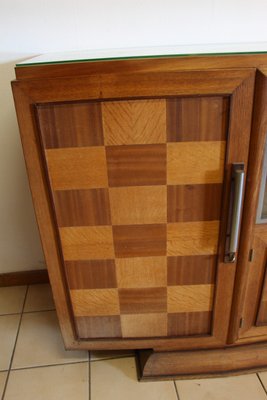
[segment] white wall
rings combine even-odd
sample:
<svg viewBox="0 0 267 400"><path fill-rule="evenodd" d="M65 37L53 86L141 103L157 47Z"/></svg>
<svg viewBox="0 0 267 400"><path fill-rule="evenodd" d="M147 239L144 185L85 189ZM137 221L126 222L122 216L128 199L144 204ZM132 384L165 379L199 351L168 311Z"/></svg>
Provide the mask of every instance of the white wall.
<svg viewBox="0 0 267 400"><path fill-rule="evenodd" d="M0 189L0 272L7 272L43 268L43 257L33 212L24 165L9 81L14 78L14 63L18 60L46 52L89 49L210 43L267 42L267 0L201 0L94 0L0 0Z"/></svg>

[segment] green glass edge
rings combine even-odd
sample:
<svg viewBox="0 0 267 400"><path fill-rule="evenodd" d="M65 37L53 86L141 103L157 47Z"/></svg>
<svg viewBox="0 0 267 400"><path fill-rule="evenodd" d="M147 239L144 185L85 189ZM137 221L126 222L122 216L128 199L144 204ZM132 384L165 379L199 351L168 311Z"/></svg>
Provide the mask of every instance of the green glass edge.
<svg viewBox="0 0 267 400"><path fill-rule="evenodd" d="M36 65L45 65L64 64L73 63L90 62L109 61L113 61L118 60L118 61L134 59L165 58L187 57L200 56L219 56L232 55L267 54L267 51L257 51L253 52L233 52L211 53L200 53L180 54L158 55L134 56L116 57L102 58L86 59L68 60L62 61L36 62L20 64L16 64L16 67L24 67Z"/></svg>

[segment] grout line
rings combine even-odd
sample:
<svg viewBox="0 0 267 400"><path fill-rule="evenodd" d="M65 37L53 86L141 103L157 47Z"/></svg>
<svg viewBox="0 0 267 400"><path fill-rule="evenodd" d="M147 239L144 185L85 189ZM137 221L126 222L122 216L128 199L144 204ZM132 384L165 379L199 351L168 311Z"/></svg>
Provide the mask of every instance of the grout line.
<svg viewBox="0 0 267 400"><path fill-rule="evenodd" d="M11 369L12 373L14 371L28 370L31 369L44 368L49 367L62 366L67 365L80 364L88 362L89 361L84 360L82 361L77 361L62 363L51 364L37 365L25 367L22 367Z"/></svg>
<svg viewBox="0 0 267 400"><path fill-rule="evenodd" d="M180 400L180 395L179 397L178 389L176 385L176 383L177 382L173 381L176 393L177 397L177 400Z"/></svg>
<svg viewBox="0 0 267 400"><path fill-rule="evenodd" d="M256 373L257 376L264 391L267 396L267 391L259 375L259 373Z"/></svg>
<svg viewBox="0 0 267 400"><path fill-rule="evenodd" d="M12 365L16 347L19 334L22 321L24 307L25 307L29 286L27 286L25 293L22 309L20 315L19 323L18 325L17 332L15 340L11 357L8 371L4 388L2 398L2 400L4 399L8 383Z"/></svg>
<svg viewBox="0 0 267 400"><path fill-rule="evenodd" d="M0 317L10 316L17 315L21 315L21 311L16 313L15 312L13 313L0 314Z"/></svg>
<svg viewBox="0 0 267 400"><path fill-rule="evenodd" d="M24 311L23 314L31 314L38 313L42 312L55 311L55 308L51 309L40 310L28 311Z"/></svg>
<svg viewBox="0 0 267 400"><path fill-rule="evenodd" d="M93 360L95 359L90 360L91 363L103 361L105 361L117 359L132 358L136 357L135 356L134 353L133 355L117 356L105 358L97 359Z"/></svg>
<svg viewBox="0 0 267 400"><path fill-rule="evenodd" d="M1 314L0 313L0 318L3 317L8 317L10 315L20 315L21 314L21 310L20 312L16 313Z"/></svg>
<svg viewBox="0 0 267 400"><path fill-rule="evenodd" d="M89 350L88 354L89 352L89 363L88 361L89 375L88 383L89 389L89 400L91 400L92 396L91 391L91 385L92 381L91 380L91 353Z"/></svg>

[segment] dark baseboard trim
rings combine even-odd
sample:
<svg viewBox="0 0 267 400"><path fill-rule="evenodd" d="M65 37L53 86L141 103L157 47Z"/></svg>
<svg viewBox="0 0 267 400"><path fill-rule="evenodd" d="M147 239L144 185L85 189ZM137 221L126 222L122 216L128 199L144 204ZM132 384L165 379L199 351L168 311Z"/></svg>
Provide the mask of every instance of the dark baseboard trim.
<svg viewBox="0 0 267 400"><path fill-rule="evenodd" d="M40 284L49 283L49 279L47 269L43 269L41 270L22 271L18 272L6 273L0 274L0 287L13 286L18 286L36 284Z"/></svg>

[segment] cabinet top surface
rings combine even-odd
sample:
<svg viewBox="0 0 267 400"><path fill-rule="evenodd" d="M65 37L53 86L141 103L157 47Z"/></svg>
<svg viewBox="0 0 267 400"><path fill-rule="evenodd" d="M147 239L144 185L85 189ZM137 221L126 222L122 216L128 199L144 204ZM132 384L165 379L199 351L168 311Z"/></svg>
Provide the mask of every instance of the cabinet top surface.
<svg viewBox="0 0 267 400"><path fill-rule="evenodd" d="M165 47L166 46L156 47L152 47L120 49L90 50L67 52L44 54L24 61L17 64L17 67L21 67L46 64L68 63L75 62L93 61L123 59L141 58L178 57L201 55L212 55L239 54L252 54L267 53L267 42L260 43L249 43L245 44L241 43L237 44L215 44L179 46Z"/></svg>

